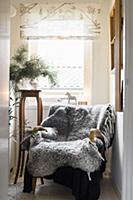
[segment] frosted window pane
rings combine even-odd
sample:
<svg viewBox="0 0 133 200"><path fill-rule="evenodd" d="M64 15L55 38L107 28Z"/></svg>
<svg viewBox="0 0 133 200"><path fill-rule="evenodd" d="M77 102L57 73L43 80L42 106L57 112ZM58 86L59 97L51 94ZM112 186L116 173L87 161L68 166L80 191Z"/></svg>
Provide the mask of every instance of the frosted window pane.
<svg viewBox="0 0 133 200"><path fill-rule="evenodd" d="M30 54L32 54L32 49L34 49L33 46L37 46L37 53L45 62L47 64L50 66L50 70L57 72L57 78L58 82L56 86L53 88L58 89L83 89L84 81L84 41L78 40L39 40L35 41L31 40L29 42L29 46ZM50 87L47 79L40 78L38 84L38 85L41 89Z"/></svg>

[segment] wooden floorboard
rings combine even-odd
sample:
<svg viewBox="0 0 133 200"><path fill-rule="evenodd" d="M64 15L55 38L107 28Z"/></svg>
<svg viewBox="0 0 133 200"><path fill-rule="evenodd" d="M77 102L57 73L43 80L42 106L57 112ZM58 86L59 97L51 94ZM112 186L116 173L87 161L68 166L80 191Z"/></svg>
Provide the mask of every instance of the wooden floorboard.
<svg viewBox="0 0 133 200"><path fill-rule="evenodd" d="M58 184L52 182L54 181L50 180L45 180L43 185L40 184L40 180L38 180L35 195L23 193L22 191L23 187L22 180L20 181L19 179L19 183L16 185L11 185L9 188L9 199L7 200L34 200L32 199L39 200L74 200L74 198L71 193L71 190L68 188ZM104 178L101 182L101 194L99 200L120 200L120 198L118 198L118 196L114 188L110 179Z"/></svg>

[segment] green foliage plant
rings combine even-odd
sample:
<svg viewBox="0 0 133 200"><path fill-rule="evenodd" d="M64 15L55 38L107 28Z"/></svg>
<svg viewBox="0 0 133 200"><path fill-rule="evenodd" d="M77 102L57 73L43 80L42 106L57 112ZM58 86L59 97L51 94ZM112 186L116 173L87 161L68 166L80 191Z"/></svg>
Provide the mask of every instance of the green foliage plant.
<svg viewBox="0 0 133 200"><path fill-rule="evenodd" d="M45 64L43 60L37 56L31 57L32 58L28 59L28 51L25 45L21 45L17 50L15 54L11 59L10 70L10 80L11 80L13 85L16 91L18 88L18 84L19 84L21 80L27 79L31 81L32 81L40 76L46 77L47 76L51 84L51 87L55 85L56 83L56 73L52 71L49 70L49 66Z"/></svg>

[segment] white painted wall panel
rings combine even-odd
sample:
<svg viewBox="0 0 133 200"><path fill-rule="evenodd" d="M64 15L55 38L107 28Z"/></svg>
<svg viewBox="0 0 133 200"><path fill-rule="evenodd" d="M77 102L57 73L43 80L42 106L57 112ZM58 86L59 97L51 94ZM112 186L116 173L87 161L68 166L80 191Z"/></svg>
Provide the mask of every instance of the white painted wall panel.
<svg viewBox="0 0 133 200"><path fill-rule="evenodd" d="M102 3L102 10L101 21L102 26L100 38L94 41L93 42L93 49L92 56L93 54L92 63L92 94L91 96L92 100L92 104L101 104L108 103L109 101L109 10L110 2L105 0L103 0Z"/></svg>
<svg viewBox="0 0 133 200"><path fill-rule="evenodd" d="M124 0L125 10L124 8L125 20L124 19L125 27L125 63L124 61L125 69L125 98L124 117L124 145L123 164L123 193L122 200L132 200L133 198L133 149L133 1L131 0Z"/></svg>
<svg viewBox="0 0 133 200"><path fill-rule="evenodd" d="M8 80L9 74L8 75L9 63L9 49L10 51L9 44L9 1L7 0L0 0L0 181L0 200L6 200L8 199L7 195L8 187L8 90L9 92L8 84L9 84Z"/></svg>
<svg viewBox="0 0 133 200"><path fill-rule="evenodd" d="M119 112L117 113L116 130L115 135L113 143L112 154L112 176L113 182L115 185L120 194L122 194L122 177L123 161L123 112Z"/></svg>

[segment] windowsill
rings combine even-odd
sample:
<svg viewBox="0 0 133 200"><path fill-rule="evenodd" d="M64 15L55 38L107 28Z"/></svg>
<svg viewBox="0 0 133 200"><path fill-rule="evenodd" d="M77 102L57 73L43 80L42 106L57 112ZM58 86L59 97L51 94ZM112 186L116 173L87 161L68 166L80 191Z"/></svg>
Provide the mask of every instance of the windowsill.
<svg viewBox="0 0 133 200"><path fill-rule="evenodd" d="M67 89L69 88L65 89L56 89L52 88L50 89L46 89L42 90L41 94L52 95L56 95L54 96L59 95L65 95L67 91L68 92L72 94L72 95L76 95L83 94L83 89Z"/></svg>
<svg viewBox="0 0 133 200"><path fill-rule="evenodd" d="M68 92L73 96L75 96L77 101L78 103L79 101L79 105L87 104L83 102L87 102L85 97L84 94L84 90L82 89L58 89L60 90L54 89L47 89L42 91L39 93L39 97L40 96L42 100L43 106L47 107L48 105L48 107L54 104L64 104L68 105L68 96L65 94ZM29 107L31 109L35 107L37 103L35 98L34 97L30 98L27 97L26 100L27 109ZM71 100L71 105L75 105L77 103L73 100ZM28 89L34 89L32 88L25 88Z"/></svg>
<svg viewBox="0 0 133 200"><path fill-rule="evenodd" d="M77 105L77 103L78 102L78 105L87 105L87 101L86 100L82 100L77 98L77 101L76 103L75 101L71 100L71 104L69 103L67 98L59 98L53 97L55 98L47 97L43 97L41 98L42 100L43 107L48 107L52 105L57 105L55 104L60 105ZM34 109L36 107L37 103L35 98L27 98L26 101L27 110L28 108L30 109Z"/></svg>

